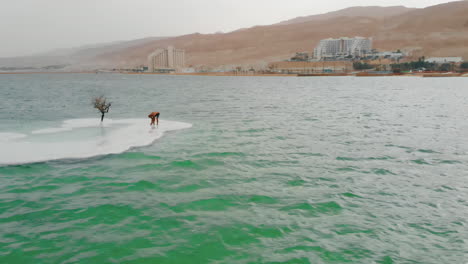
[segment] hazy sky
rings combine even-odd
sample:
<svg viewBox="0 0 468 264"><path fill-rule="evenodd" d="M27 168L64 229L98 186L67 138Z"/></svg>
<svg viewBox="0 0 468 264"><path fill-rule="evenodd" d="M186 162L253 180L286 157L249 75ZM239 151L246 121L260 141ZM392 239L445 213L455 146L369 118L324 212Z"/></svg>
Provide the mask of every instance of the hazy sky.
<svg viewBox="0 0 468 264"><path fill-rule="evenodd" d="M47 51L59 48L68 48L89 44L141 38L152 36L173 36L197 32L204 33L211 33L219 31L226 32L241 28L274 23L300 16L310 15L328 12L352 6L360 6L377 5L381 6L404 5L408 7L425 7L441 3L450 2L449 0L327 0L323 1L303 0L13 0L0 0L0 57L20 56Z"/></svg>

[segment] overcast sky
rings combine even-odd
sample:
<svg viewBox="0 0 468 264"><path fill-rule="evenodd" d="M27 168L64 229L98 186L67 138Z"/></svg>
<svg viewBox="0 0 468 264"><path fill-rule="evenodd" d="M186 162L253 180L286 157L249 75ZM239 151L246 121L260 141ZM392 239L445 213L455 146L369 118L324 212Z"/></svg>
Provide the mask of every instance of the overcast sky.
<svg viewBox="0 0 468 264"><path fill-rule="evenodd" d="M271 24L296 17L324 13L352 6L362 6L375 5L384 6L403 5L409 7L425 7L441 3L450 2L450 0L327 0L323 1L301 0L13 0L0 0L0 57L20 56L43 52L55 49L75 47L83 45L121 40L128 40L153 36L173 36L198 32L203 33L226 32L246 27Z"/></svg>

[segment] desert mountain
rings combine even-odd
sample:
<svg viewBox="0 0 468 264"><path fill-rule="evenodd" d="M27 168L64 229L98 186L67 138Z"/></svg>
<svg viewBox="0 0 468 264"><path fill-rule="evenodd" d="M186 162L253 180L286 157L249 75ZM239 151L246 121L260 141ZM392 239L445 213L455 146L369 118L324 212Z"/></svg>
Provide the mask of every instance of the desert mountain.
<svg viewBox="0 0 468 264"><path fill-rule="evenodd" d="M383 49L388 49L401 48L412 52L414 56L461 56L468 61L468 1L458 1L429 7L424 9L409 12L402 15L395 16L382 22L378 32L374 33L375 47Z"/></svg>
<svg viewBox="0 0 468 264"><path fill-rule="evenodd" d="M374 37L374 47L381 50L395 50L400 49L410 52L414 57L421 56L462 56L468 60L468 1L457 1L421 9L407 10L391 17L381 17L373 15L363 15L376 8L370 7L368 12L364 12L365 8L358 8L359 12L351 12L346 16L339 16L327 19L317 19L300 23L291 23L252 27L248 29L222 34L194 34L153 41L115 52L110 52L97 56L97 60L103 65L107 64L116 67L126 67L146 64L146 56L157 48L172 45L186 50L187 65L204 65L212 67L240 65L249 66L260 66L272 61L286 59L296 52L301 51L312 52L319 40L325 38L347 36L355 36Z"/></svg>
<svg viewBox="0 0 468 264"><path fill-rule="evenodd" d="M85 69L96 68L96 63L95 58L103 53L112 52L117 53L125 49L163 39L162 37L149 37L147 38L139 39L128 41L120 41L108 43L104 43L84 46L76 48L61 49L52 51L42 54L31 56L0 58L0 67L6 67L19 68L26 67L39 69L44 67L59 68L66 67L72 65L74 69Z"/></svg>
<svg viewBox="0 0 468 264"><path fill-rule="evenodd" d="M208 34L195 34L159 39L147 39L134 42L129 42L116 48L102 47L85 49L85 55L78 56L79 52L74 51L75 56L70 56L76 61L73 65L75 69L118 68L126 68L147 64L147 55L159 48L171 45L186 51L186 65L201 66L215 68L230 68L240 65L247 67L254 66L263 66L272 61L283 60L288 58L296 52L304 51L312 53L319 40L330 37L357 36L372 37L374 41L374 48L381 50L395 50L400 49L411 53L413 57L424 56L461 56L468 61L468 1L458 1L429 7L422 9L409 9L402 7L391 7L387 8L373 7L364 7L350 8L322 15L305 18L299 18L268 26L258 26L228 33Z"/></svg>
<svg viewBox="0 0 468 264"><path fill-rule="evenodd" d="M307 16L303 17L298 17L290 20L284 21L279 23L279 25L286 25L291 24L302 23L311 21L324 20L328 20L340 17L361 17L384 18L399 15L417 9L413 8L407 8L403 6L380 7L378 6L368 6L364 7L360 6L361 7L352 7L340 10L318 15Z"/></svg>

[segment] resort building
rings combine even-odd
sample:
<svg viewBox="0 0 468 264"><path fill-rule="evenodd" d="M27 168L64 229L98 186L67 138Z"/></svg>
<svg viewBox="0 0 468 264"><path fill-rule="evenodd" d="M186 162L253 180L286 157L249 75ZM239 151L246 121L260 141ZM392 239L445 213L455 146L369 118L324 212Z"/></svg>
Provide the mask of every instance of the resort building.
<svg viewBox="0 0 468 264"><path fill-rule="evenodd" d="M319 60L325 60L328 58L346 57L349 56L355 57L362 56L366 54L371 52L372 48L372 38L356 37L352 38L344 37L336 39L330 38L321 40L318 45L314 50L314 57Z"/></svg>
<svg viewBox="0 0 468 264"><path fill-rule="evenodd" d="M301 74L324 73L345 73L353 70L353 66L352 62L348 61L282 61L278 62L269 63L268 67L271 71L281 73L297 73Z"/></svg>
<svg viewBox="0 0 468 264"><path fill-rule="evenodd" d="M386 51L382 51L384 52L376 52L371 54L371 56L373 56L381 58L389 59L393 60L397 60L402 58L405 57L405 54L402 52Z"/></svg>
<svg viewBox="0 0 468 264"><path fill-rule="evenodd" d="M185 67L185 51L180 49L176 49L170 45L167 49L158 49L149 55L148 56L148 72L164 72L179 71Z"/></svg>
<svg viewBox="0 0 468 264"><path fill-rule="evenodd" d="M439 64L450 63L459 63L463 62L463 58L461 57L432 57L425 60L427 62Z"/></svg>

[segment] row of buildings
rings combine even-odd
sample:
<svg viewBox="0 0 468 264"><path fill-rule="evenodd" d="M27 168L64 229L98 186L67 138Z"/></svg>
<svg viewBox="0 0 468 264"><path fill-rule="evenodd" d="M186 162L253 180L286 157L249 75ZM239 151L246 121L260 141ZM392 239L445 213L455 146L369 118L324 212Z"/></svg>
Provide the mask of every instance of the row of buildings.
<svg viewBox="0 0 468 264"><path fill-rule="evenodd" d="M305 74L328 73L345 73L353 70L353 63L350 61L282 61L278 62L273 62L268 65L270 71L278 73L288 74L292 73L297 74Z"/></svg>
<svg viewBox="0 0 468 264"><path fill-rule="evenodd" d="M386 51L380 52L374 49L372 38L358 37L342 37L340 38L330 38L321 40L315 48L313 53L301 52L297 53L287 61L274 62L268 65L269 70L273 72L282 73L314 74L321 73L344 73L356 70L364 70L384 72L389 72L393 70L392 65L400 65L401 62L409 62L404 58L408 55L400 51ZM464 61L461 57L432 57L430 58L420 58L420 60L433 64L431 68L442 70L441 64L450 65L452 70Z"/></svg>
<svg viewBox="0 0 468 264"><path fill-rule="evenodd" d="M368 60L387 59L397 61L406 56L407 55L400 51L386 51L380 52L374 49L373 48L373 43L372 38L356 37L352 38L346 37L336 38L338 39L330 38L321 40L314 50L313 53L301 52L296 53L289 61L345 61Z"/></svg>
<svg viewBox="0 0 468 264"><path fill-rule="evenodd" d="M456 63L461 63L463 62L463 58L461 57L431 57L424 60L427 62L439 64L443 64L448 63L450 64L453 63L458 64Z"/></svg>
<svg viewBox="0 0 468 264"><path fill-rule="evenodd" d="M268 66L268 70L273 72L290 73L344 73L354 70L353 63L364 63L368 67L377 65L376 69L382 71L387 71L391 70L390 64L400 63L400 59L404 58L406 55L399 51L395 52L391 51L377 52L373 47L372 38L358 37L342 37L337 39L332 38L324 39L319 42L312 55L306 52L296 53L290 60L271 63ZM167 48L160 48L148 55L148 64L147 71L153 73L188 72L193 72L196 70L185 68L185 51L170 46ZM451 63L455 64L463 62L462 57L433 57L425 59L425 61L437 64Z"/></svg>
<svg viewBox="0 0 468 264"><path fill-rule="evenodd" d="M353 38L343 37L336 39L325 39L320 41L314 51L313 58L309 57L309 53L297 53L295 57L292 58L292 61L327 61L344 60L363 56L370 53L372 50L372 38L356 37ZM161 48L148 55L148 72L158 72L162 73L173 72L181 72L185 67L185 52L186 51L169 46L168 48ZM325 66L317 64L317 69ZM347 63L345 68L348 68Z"/></svg>
<svg viewBox="0 0 468 264"><path fill-rule="evenodd" d="M328 61L359 60L368 60L383 59L398 60L406 56L402 51L386 51L380 52L373 48L373 42L372 38L358 37L348 38L350 37L342 37L340 38L330 38L321 40L315 49L314 48L313 56L310 60L320 61L324 60Z"/></svg>

